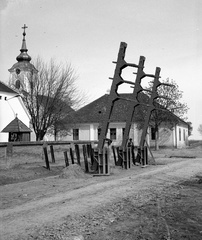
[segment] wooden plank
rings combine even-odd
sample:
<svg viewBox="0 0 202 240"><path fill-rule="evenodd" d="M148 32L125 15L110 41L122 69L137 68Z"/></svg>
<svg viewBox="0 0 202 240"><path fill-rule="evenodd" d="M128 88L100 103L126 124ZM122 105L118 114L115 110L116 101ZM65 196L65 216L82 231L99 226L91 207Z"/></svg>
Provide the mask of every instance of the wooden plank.
<svg viewBox="0 0 202 240"><path fill-rule="evenodd" d="M83 151L84 162L85 168L85 172L88 173L89 173L88 162L87 156L87 152L86 145L82 145Z"/></svg>
<svg viewBox="0 0 202 240"><path fill-rule="evenodd" d="M68 157L67 152L68 151L64 151L64 155L65 163L65 167L68 167L69 165Z"/></svg>
<svg viewBox="0 0 202 240"><path fill-rule="evenodd" d="M72 163L73 165L74 163L74 155L73 150L70 146L70 155Z"/></svg>
<svg viewBox="0 0 202 240"><path fill-rule="evenodd" d="M75 144L75 151L77 159L77 163L80 165L81 165L80 158L80 154L79 145L77 144Z"/></svg>
<svg viewBox="0 0 202 240"><path fill-rule="evenodd" d="M50 168L48 156L47 147L45 146L43 146L43 150L45 158L46 167L49 171L50 169Z"/></svg>
<svg viewBox="0 0 202 240"><path fill-rule="evenodd" d="M115 147L113 145L112 148L113 154L115 166L117 165L117 160L116 156Z"/></svg>
<svg viewBox="0 0 202 240"><path fill-rule="evenodd" d="M54 152L53 145L50 145L50 149L51 155L52 163L55 163L55 157Z"/></svg>

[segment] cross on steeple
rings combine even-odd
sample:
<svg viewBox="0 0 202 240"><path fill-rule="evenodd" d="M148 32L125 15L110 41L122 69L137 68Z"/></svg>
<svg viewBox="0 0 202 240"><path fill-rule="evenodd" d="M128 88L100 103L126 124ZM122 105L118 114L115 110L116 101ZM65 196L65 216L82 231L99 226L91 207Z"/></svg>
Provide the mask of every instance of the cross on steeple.
<svg viewBox="0 0 202 240"><path fill-rule="evenodd" d="M24 29L23 36L25 36L26 35L25 30L27 28L28 28L26 25L25 23L24 26L21 28Z"/></svg>

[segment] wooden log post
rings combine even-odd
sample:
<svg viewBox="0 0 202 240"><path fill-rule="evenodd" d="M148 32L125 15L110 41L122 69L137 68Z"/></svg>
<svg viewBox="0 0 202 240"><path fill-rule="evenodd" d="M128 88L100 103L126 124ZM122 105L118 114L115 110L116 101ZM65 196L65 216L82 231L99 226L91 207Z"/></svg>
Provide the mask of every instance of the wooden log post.
<svg viewBox="0 0 202 240"><path fill-rule="evenodd" d="M89 173L88 162L87 152L86 145L82 145L83 151L84 160L85 170L86 173Z"/></svg>
<svg viewBox="0 0 202 240"><path fill-rule="evenodd" d="M145 160L144 151L144 147L141 147L141 162L144 167L145 165Z"/></svg>
<svg viewBox="0 0 202 240"><path fill-rule="evenodd" d="M89 144L87 144L87 157L90 157L91 155L91 145Z"/></svg>
<svg viewBox="0 0 202 240"><path fill-rule="evenodd" d="M75 151L77 159L77 163L80 165L81 165L80 158L80 154L79 145L77 144L75 144Z"/></svg>
<svg viewBox="0 0 202 240"><path fill-rule="evenodd" d="M135 150L134 152L135 148L133 144L131 147L131 155L133 164L135 165Z"/></svg>
<svg viewBox="0 0 202 240"><path fill-rule="evenodd" d="M94 172L100 171L100 165L98 157L98 149L92 149L91 154L92 154L91 158L93 159L93 168Z"/></svg>
<svg viewBox="0 0 202 240"><path fill-rule="evenodd" d="M68 167L69 165L68 157L67 152L68 151L64 151L64 155L65 163L65 167Z"/></svg>
<svg viewBox="0 0 202 240"><path fill-rule="evenodd" d="M10 168L11 163L13 154L13 144L9 142L7 145L6 149L5 147L5 152L6 166L8 168Z"/></svg>
<svg viewBox="0 0 202 240"><path fill-rule="evenodd" d="M50 145L51 159L52 157L52 163L55 163L55 157L54 152L53 145Z"/></svg>
<svg viewBox="0 0 202 240"><path fill-rule="evenodd" d="M137 149L137 154L135 162L135 164L140 164L141 162L141 149L139 146Z"/></svg>
<svg viewBox="0 0 202 240"><path fill-rule="evenodd" d="M119 148L117 149L118 155L118 166L122 166L123 168L123 150Z"/></svg>
<svg viewBox="0 0 202 240"><path fill-rule="evenodd" d="M128 158L127 160L128 164L128 168L131 168L132 156L132 147L133 146L127 148L127 150L128 156L127 154Z"/></svg>
<svg viewBox="0 0 202 240"><path fill-rule="evenodd" d="M147 146L144 146L144 152L145 164L148 165L148 151Z"/></svg>
<svg viewBox="0 0 202 240"><path fill-rule="evenodd" d="M94 171L94 172L98 172L99 170L99 164L98 153L98 149L91 149L91 163L93 163L92 168Z"/></svg>
<svg viewBox="0 0 202 240"><path fill-rule="evenodd" d="M128 169L128 159L127 161L128 155L127 148L123 150L123 156L122 154L123 158L123 168Z"/></svg>
<svg viewBox="0 0 202 240"><path fill-rule="evenodd" d="M47 147L47 143L44 143L43 146L43 150L45 158L46 167L49 171L50 169L50 168L48 156Z"/></svg>
<svg viewBox="0 0 202 240"><path fill-rule="evenodd" d="M70 146L70 155L72 163L73 165L74 163L74 155L73 150Z"/></svg>
<svg viewBox="0 0 202 240"><path fill-rule="evenodd" d="M105 158L105 162L103 163L105 168L105 175L109 175L110 173L110 158L109 160L110 157L109 152L109 148L105 148L105 155L104 153Z"/></svg>
<svg viewBox="0 0 202 240"><path fill-rule="evenodd" d="M91 161L91 165L93 165L94 167L95 163L94 154L94 150L91 145L89 145L90 157Z"/></svg>
<svg viewBox="0 0 202 240"><path fill-rule="evenodd" d="M113 154L115 166L117 165L117 160L116 156L115 147L113 145L112 148Z"/></svg>

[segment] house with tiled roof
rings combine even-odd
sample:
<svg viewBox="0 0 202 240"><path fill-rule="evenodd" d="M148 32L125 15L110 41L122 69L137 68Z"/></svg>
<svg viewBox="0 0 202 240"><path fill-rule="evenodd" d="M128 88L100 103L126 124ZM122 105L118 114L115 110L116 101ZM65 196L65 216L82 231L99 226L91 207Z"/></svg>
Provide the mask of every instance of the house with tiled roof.
<svg viewBox="0 0 202 240"><path fill-rule="evenodd" d="M5 142L17 140L20 141L29 141L30 139L30 133L31 131L29 127L30 119L30 117L21 97L18 92L12 89L4 83L0 81L0 142Z"/></svg>
<svg viewBox="0 0 202 240"><path fill-rule="evenodd" d="M71 129L71 135L67 136L65 140L90 140L94 141L99 139L100 130L102 126L102 124L107 107L108 101L108 93L83 107L71 115L67 120L68 124ZM125 127L126 123L127 112L129 109L129 101L122 99L125 98L130 98L130 94L120 94L121 99L115 101L109 126L107 135L106 137L111 139L114 145L121 145L122 140ZM159 131L160 135L159 142L161 146L178 147L182 147L187 145L188 133L188 127L187 123L180 119L176 116L177 121L173 129L170 129L164 125L161 126ZM141 115L140 117L141 106L138 106L133 117L129 138L132 138L134 145L138 146L141 136L141 131L138 127L138 121L140 121ZM155 137L153 129L149 126L148 131L147 141L152 147L155 143Z"/></svg>

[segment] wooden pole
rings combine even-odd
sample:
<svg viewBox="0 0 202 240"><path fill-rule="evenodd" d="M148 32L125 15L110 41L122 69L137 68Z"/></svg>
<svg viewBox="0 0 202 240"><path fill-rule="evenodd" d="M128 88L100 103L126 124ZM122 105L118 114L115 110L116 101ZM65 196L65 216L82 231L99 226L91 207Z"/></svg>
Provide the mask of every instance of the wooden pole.
<svg viewBox="0 0 202 240"><path fill-rule="evenodd" d="M43 148L45 159L46 167L49 171L50 169L50 167L48 157L47 147L45 146L43 146Z"/></svg>
<svg viewBox="0 0 202 240"><path fill-rule="evenodd" d="M87 150L85 145L82 145L83 150L84 162L85 168L85 172L88 173L89 171L88 165L87 154Z"/></svg>
<svg viewBox="0 0 202 240"><path fill-rule="evenodd" d="M135 154L134 150L135 148L133 144L131 147L131 151L132 161L135 166Z"/></svg>
<svg viewBox="0 0 202 240"><path fill-rule="evenodd" d="M50 149L52 161L52 163L55 163L55 159L54 152L53 145L50 145Z"/></svg>
<svg viewBox="0 0 202 240"><path fill-rule="evenodd" d="M115 166L117 165L117 161L116 156L115 147L113 145L112 148L113 154Z"/></svg>
<svg viewBox="0 0 202 240"><path fill-rule="evenodd" d="M68 156L67 155L67 151L64 151L65 165L67 168L69 165Z"/></svg>
<svg viewBox="0 0 202 240"><path fill-rule="evenodd" d="M109 160L110 156L109 153L109 148L105 148L105 173L106 175L110 175L110 160L109 162L110 158Z"/></svg>
<svg viewBox="0 0 202 240"><path fill-rule="evenodd" d="M70 155L72 162L73 165L74 163L74 154L72 148L70 148Z"/></svg>
<svg viewBox="0 0 202 240"><path fill-rule="evenodd" d="M145 164L148 165L148 153L147 146L144 146L144 154L145 160Z"/></svg>
<svg viewBox="0 0 202 240"><path fill-rule="evenodd" d="M75 151L77 159L78 164L81 165L80 160L80 154L79 145L77 144L75 144Z"/></svg>

